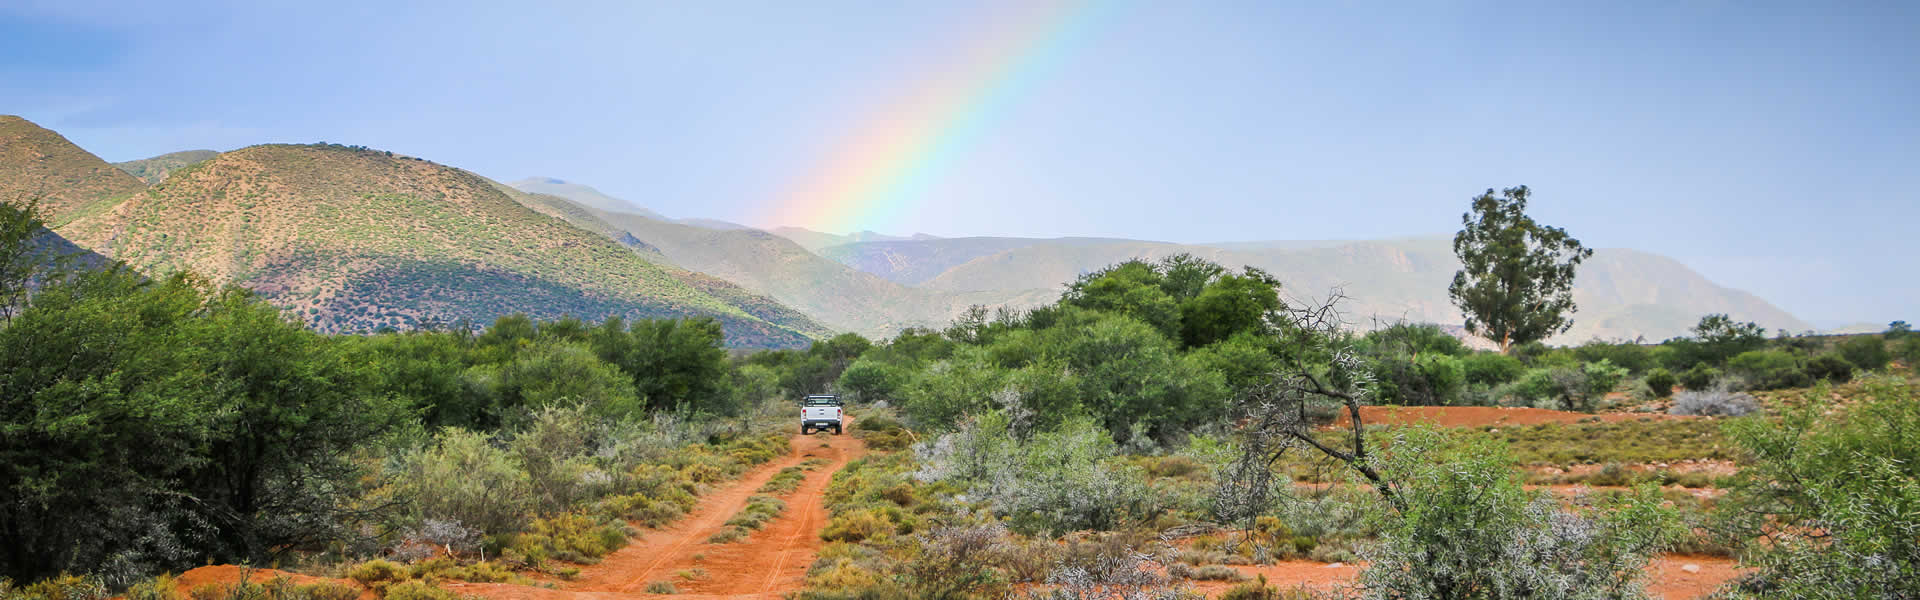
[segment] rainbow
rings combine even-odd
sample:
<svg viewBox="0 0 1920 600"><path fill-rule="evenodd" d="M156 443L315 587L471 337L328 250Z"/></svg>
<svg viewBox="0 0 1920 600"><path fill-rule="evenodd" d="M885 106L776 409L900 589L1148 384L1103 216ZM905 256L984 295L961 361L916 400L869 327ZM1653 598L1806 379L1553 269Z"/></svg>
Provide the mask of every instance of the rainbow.
<svg viewBox="0 0 1920 600"><path fill-rule="evenodd" d="M771 224L802 226L830 232L847 232L888 225L928 189L951 164L974 144L1003 110L1070 54L1115 3L1109 0L1052 0L1019 3L1018 13L993 27L990 33L960 56L954 67L941 71L860 128L819 167L776 196L768 216Z"/></svg>

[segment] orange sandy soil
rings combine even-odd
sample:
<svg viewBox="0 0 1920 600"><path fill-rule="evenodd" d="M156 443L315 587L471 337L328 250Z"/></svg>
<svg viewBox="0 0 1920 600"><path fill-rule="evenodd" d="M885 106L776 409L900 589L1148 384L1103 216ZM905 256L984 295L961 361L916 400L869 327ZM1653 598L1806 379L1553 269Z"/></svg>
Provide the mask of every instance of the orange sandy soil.
<svg viewBox="0 0 1920 600"><path fill-rule="evenodd" d="M1609 422L1632 421L1647 419L1660 420L1700 418L1653 413L1620 412L1606 413L1584 413L1522 407L1484 407L1470 406L1448 407L1416 406L1363 406L1360 410L1362 422L1371 425L1403 425L1421 423L1447 427L1477 427L1503 425L1533 425L1551 423L1573 423L1591 419ZM1350 423L1350 419L1343 410L1334 423L1342 427Z"/></svg>
<svg viewBox="0 0 1920 600"><path fill-rule="evenodd" d="M1706 597L1721 585L1741 573L1733 559L1702 556L1668 555L1655 560L1647 568L1650 577L1648 589L1654 597L1664 600L1692 600ZM1251 577L1264 575L1270 584L1282 589L1303 588L1325 590L1353 580L1362 566L1346 563L1323 563L1307 561L1289 561L1269 565L1232 567ZM1194 583L1194 588L1214 598L1240 583L1207 581ZM1688 564L1698 567L1697 572L1688 572L1685 568Z"/></svg>
<svg viewBox="0 0 1920 600"><path fill-rule="evenodd" d="M726 487L701 496L699 505L689 514L666 528L650 530L597 564L583 567L576 582L554 582L555 588L498 583L447 583L442 586L453 592L496 600L589 600L643 596L649 583L659 581L672 582L677 591L673 598L774 598L803 586L804 575L822 544L818 534L829 518L822 500L831 476L850 461L865 453L864 443L850 435L793 436L791 455L757 467ZM726 545L706 543L762 486L784 467L796 466L812 457L830 461L808 472L799 489L784 497L787 509L750 536ZM240 568L225 565L196 568L179 577L183 591L206 582L229 582L239 579ZM705 571L705 577L689 580L677 574L697 568ZM254 581L269 579L278 572L254 570ZM299 583L309 583L328 579L290 574Z"/></svg>

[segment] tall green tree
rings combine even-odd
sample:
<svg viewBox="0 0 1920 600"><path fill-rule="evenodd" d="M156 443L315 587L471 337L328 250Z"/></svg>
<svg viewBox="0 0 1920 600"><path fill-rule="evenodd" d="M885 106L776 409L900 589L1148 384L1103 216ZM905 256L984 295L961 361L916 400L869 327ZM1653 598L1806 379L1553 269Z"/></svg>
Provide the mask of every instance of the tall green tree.
<svg viewBox="0 0 1920 600"><path fill-rule="evenodd" d="M47 259L37 246L36 241L45 231L37 212L37 200L29 200L17 206L7 202L0 202L0 323L10 321L15 313L24 306L29 286L46 266Z"/></svg>
<svg viewBox="0 0 1920 600"><path fill-rule="evenodd" d="M1525 185L1496 192L1492 188L1472 200L1471 212L1462 215L1463 229L1454 237L1454 249L1463 266L1448 289L1452 300L1465 314L1467 330L1500 344L1503 352L1515 345L1535 341L1566 331L1572 324L1569 316L1575 309L1572 293L1576 267L1593 253L1562 229L1538 223L1525 213L1530 193Z"/></svg>

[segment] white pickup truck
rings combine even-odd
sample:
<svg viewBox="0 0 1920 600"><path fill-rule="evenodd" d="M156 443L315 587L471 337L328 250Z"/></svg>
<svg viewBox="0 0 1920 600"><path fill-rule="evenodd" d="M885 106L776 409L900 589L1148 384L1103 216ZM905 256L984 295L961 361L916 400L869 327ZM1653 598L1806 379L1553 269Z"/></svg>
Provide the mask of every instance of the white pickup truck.
<svg viewBox="0 0 1920 600"><path fill-rule="evenodd" d="M831 429L834 435L841 435L843 418L842 403L837 395L810 395L803 402L801 434L806 435L816 431Z"/></svg>

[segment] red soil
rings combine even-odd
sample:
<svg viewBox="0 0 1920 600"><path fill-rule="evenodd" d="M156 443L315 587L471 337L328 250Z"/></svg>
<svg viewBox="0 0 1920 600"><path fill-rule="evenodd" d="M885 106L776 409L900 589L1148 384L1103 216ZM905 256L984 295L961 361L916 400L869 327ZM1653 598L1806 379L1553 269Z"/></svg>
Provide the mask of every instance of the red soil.
<svg viewBox="0 0 1920 600"><path fill-rule="evenodd" d="M1653 413L1582 413L1518 407L1481 407L1471 406L1449 407L1414 406L1363 406L1360 410L1362 422L1371 425L1402 425L1422 423L1446 427L1477 427L1507 425L1533 425L1549 423L1573 423L1588 420L1614 422L1650 419L1662 420L1696 418ZM1346 427L1352 421L1343 410L1334 424Z"/></svg>
<svg viewBox="0 0 1920 600"><path fill-rule="evenodd" d="M1649 589L1653 597L1665 600L1693 600L1706 597L1721 585L1739 575L1741 571L1732 559L1702 556L1670 555L1656 559L1646 568L1650 576ZM1304 561L1290 561L1269 565L1232 567L1251 577L1263 575L1271 585L1283 589L1302 587L1317 590L1326 590L1351 581L1358 575L1361 565ZM1195 582L1194 588L1210 597L1216 597L1240 583L1220 582ZM1686 565L1698 566L1696 572L1687 572Z"/></svg>

